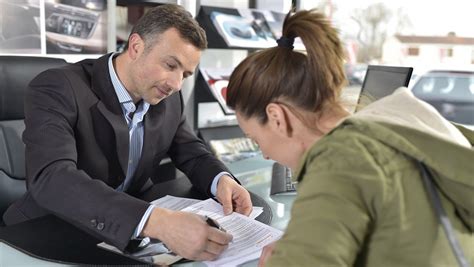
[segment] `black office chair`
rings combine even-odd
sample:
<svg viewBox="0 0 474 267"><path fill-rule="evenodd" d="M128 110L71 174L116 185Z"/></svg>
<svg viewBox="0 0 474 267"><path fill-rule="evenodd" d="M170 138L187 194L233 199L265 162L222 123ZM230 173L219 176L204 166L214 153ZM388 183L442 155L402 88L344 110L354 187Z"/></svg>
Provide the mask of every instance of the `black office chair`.
<svg viewBox="0 0 474 267"><path fill-rule="evenodd" d="M10 204L23 195L26 190L25 177L25 168L24 145L21 139L22 133L25 127L23 122L24 116L23 102L26 88L31 80L41 72L47 69L62 66L68 64L65 60L56 58L36 57L8 56L0 56L0 225L4 225L2 218L4 212Z"/></svg>

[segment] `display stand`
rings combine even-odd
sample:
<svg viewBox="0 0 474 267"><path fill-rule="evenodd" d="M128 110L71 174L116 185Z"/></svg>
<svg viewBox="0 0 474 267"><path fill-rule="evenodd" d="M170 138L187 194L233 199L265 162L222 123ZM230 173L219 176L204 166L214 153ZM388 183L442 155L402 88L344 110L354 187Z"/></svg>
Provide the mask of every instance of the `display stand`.
<svg viewBox="0 0 474 267"><path fill-rule="evenodd" d="M200 108L200 104L206 103L219 102L220 105L225 116L234 115L223 105L222 101L217 101L216 97L211 93L211 89L205 75L200 71L197 77L194 90L194 101L193 105L194 115L193 121L194 127L199 137L203 139L208 145L211 140L218 140L244 137L244 133L240 130L235 119L233 123L231 123L224 121L221 124L217 123L213 125L212 123L205 126L199 125L200 119L202 115L199 110ZM208 51L212 52L212 50L221 49L235 50L236 49L251 52L261 48L261 44L257 47L249 46L245 47L239 46L229 46L222 34L222 29L216 29L220 25L216 23L215 18L216 14L235 16L241 16L239 10L231 8L212 7L206 6L201 6L196 19L205 30L209 44Z"/></svg>

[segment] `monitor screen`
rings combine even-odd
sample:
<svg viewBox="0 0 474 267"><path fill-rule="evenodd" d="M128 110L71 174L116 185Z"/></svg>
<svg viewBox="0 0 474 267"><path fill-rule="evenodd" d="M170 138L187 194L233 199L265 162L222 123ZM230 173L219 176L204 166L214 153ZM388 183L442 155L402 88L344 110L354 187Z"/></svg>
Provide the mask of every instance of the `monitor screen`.
<svg viewBox="0 0 474 267"><path fill-rule="evenodd" d="M373 65L369 65L363 82L356 111L376 100L391 94L396 89L402 86L407 87L412 74L413 68L409 67L378 66Z"/></svg>

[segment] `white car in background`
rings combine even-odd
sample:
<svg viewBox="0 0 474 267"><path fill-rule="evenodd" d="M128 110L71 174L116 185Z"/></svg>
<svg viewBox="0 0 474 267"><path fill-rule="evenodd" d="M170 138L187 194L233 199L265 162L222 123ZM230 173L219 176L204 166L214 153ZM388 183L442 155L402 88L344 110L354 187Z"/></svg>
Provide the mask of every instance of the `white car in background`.
<svg viewBox="0 0 474 267"><path fill-rule="evenodd" d="M474 130L474 70L431 70L418 77L412 85L411 88L415 96L429 103L441 113L448 120L462 124Z"/></svg>

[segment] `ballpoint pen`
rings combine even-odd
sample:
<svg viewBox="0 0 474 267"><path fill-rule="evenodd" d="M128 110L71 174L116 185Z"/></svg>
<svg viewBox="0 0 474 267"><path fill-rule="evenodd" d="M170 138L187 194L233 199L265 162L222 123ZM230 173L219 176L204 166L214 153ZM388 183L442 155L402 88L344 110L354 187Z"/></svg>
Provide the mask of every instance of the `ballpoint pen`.
<svg viewBox="0 0 474 267"><path fill-rule="evenodd" d="M226 232L226 230L220 226L220 224L215 220L208 216L205 216L206 222L208 225L224 232Z"/></svg>

